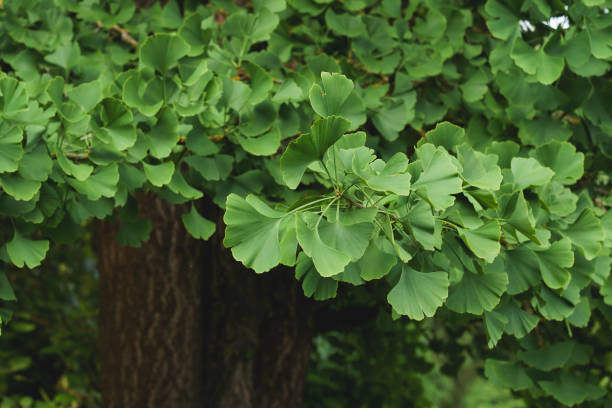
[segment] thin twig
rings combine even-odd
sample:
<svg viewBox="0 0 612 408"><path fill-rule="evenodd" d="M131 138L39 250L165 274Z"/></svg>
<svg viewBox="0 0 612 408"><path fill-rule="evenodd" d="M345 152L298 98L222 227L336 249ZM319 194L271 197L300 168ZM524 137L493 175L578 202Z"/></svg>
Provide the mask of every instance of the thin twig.
<svg viewBox="0 0 612 408"><path fill-rule="evenodd" d="M133 48L137 48L139 44L137 40L133 38L127 30L123 28L116 24L116 25L110 27L110 29L120 34L121 39L122 41L127 43L133 47ZM102 23L101 21L97 21L97 26L100 28L105 28Z"/></svg>

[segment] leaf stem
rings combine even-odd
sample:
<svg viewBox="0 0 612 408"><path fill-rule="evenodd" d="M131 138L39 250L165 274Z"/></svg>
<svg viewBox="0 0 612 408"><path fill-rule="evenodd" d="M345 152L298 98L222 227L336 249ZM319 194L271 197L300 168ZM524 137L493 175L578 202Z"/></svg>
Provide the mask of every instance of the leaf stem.
<svg viewBox="0 0 612 408"><path fill-rule="evenodd" d="M326 201L332 199L336 198L332 196L333 197L326 197L319 199L313 201L298 207L292 210L285 214L285 216L290 215L296 212L315 204Z"/></svg>
<svg viewBox="0 0 612 408"><path fill-rule="evenodd" d="M317 230L319 224L322 219L323 216L331 206L332 205L341 197L338 196L336 197L334 197L321 213L314 227L315 230Z"/></svg>

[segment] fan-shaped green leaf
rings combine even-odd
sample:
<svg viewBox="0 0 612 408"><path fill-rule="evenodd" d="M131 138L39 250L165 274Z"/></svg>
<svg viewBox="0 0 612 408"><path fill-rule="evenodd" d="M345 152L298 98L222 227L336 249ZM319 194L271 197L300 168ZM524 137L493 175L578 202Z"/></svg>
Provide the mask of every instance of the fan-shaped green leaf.
<svg viewBox="0 0 612 408"><path fill-rule="evenodd" d="M564 288L569 282L570 278L570 274L567 268L571 267L574 262L574 257L571 248L571 243L569 239L565 238L553 243L549 248L542 250L536 250L542 278L548 287L555 289Z"/></svg>
<svg viewBox="0 0 612 408"><path fill-rule="evenodd" d="M485 362L485 376L494 384L503 388L510 388L517 391L527 389L533 386L533 382L527 374L524 368L515 363L488 358Z"/></svg>
<svg viewBox="0 0 612 408"><path fill-rule="evenodd" d="M279 263L281 258L281 252L279 244L279 233L282 214L273 210L266 204L253 195L249 195L244 199L235 194L229 194L226 201L226 211L224 217L224 221L227 226L224 241L225 247L232 247L232 253L234 257L245 265L260 273L268 271Z"/></svg>
<svg viewBox="0 0 612 408"><path fill-rule="evenodd" d="M448 153L441 147L435 148L432 144L426 143L418 148L416 151L422 170L416 182L412 184L412 189L428 201L436 210L443 210L452 205L455 199L452 195L460 192L462 183L459 177L457 168L453 163Z"/></svg>
<svg viewBox="0 0 612 408"><path fill-rule="evenodd" d="M447 274L444 272L429 272L425 273L417 271L404 264L399 281L389 293L387 299L395 311L416 320L422 320L425 316L432 317L438 308L442 305L448 294L448 289L449 283Z"/></svg>
<svg viewBox="0 0 612 408"><path fill-rule="evenodd" d="M0 111L4 116L9 118L17 113L25 111L28 109L28 99L24 85L14 78L2 75L0 78Z"/></svg>
<svg viewBox="0 0 612 408"><path fill-rule="evenodd" d="M352 91L354 87L353 82L344 75L336 73L321 72L322 89L318 84L314 84L309 93L310 101L315 112L324 117L335 115L341 115L343 106Z"/></svg>
<svg viewBox="0 0 612 408"><path fill-rule="evenodd" d="M13 127L4 123L0 127L0 173L9 172L15 172L18 168L18 164L23 154L22 144L23 134L22 130L17 127Z"/></svg>
<svg viewBox="0 0 612 408"><path fill-rule="evenodd" d="M67 158L59 151L57 155L56 154L57 161L61 169L68 175L72 176L80 181L84 181L90 176L94 169L91 165L83 163L76 163L72 161Z"/></svg>
<svg viewBox="0 0 612 408"><path fill-rule="evenodd" d="M538 81L546 85L550 85L559 78L563 70L564 65L564 61L563 57L550 55L542 48L535 50L520 38L515 40L510 55L516 64L526 72L531 75L535 75Z"/></svg>
<svg viewBox="0 0 612 408"><path fill-rule="evenodd" d="M16 231L14 233L13 239L6 244L6 251L12 263L18 267L22 268L25 264L29 268L33 268L39 265L44 258L49 248L49 241L45 240L31 240L24 237Z"/></svg>
<svg viewBox="0 0 612 408"><path fill-rule="evenodd" d="M308 226L299 214L296 218L296 225L297 239L300 245L306 254L313 259L314 266L320 275L324 277L329 277L341 273L350 261L350 257L346 254L324 243L319 234L318 225Z"/></svg>
<svg viewBox="0 0 612 408"><path fill-rule="evenodd" d="M157 117L157 122L148 133L151 138L151 142L150 151L152 156L159 159L169 156L173 148L177 143L179 139L178 128L179 124L175 113L170 109L164 108L159 113Z"/></svg>
<svg viewBox="0 0 612 408"><path fill-rule="evenodd" d="M147 178L153 186L160 187L170 183L173 174L175 170L174 162L169 161L157 165L149 164L143 162L143 169L145 174Z"/></svg>
<svg viewBox="0 0 612 408"><path fill-rule="evenodd" d="M491 311L499 302L501 295L505 292L508 282L507 274L503 269L503 263L501 263L501 270L498 266L489 268L485 273L477 274L467 271L464 272L463 277L460 282L450 288L449 296L446 303L450 310L460 313L469 313L479 315L486 311Z"/></svg>
<svg viewBox="0 0 612 408"><path fill-rule="evenodd" d="M557 343L545 346L539 349L525 351L521 351L516 355L519 359L529 366L536 368L543 371L549 371L566 366L569 361L573 365L579 365L588 363L591 351L588 347L577 343L573 341L564 341L566 342Z"/></svg>
<svg viewBox="0 0 612 408"><path fill-rule="evenodd" d="M605 395L606 391L598 385L586 382L582 379L566 371L559 373L559 377L552 381L539 381L538 383L547 395L551 396L563 404L569 407L578 405L586 400L597 399Z"/></svg>
<svg viewBox="0 0 612 408"><path fill-rule="evenodd" d="M456 151L457 146L462 145L465 141L465 130L462 128L449 122L442 122L437 124L435 128L426 133L425 137L421 140L424 142L430 143L436 146L442 146L448 151Z"/></svg>
<svg viewBox="0 0 612 408"><path fill-rule="evenodd" d="M348 130L350 123L341 117L334 116L326 118L320 119L315 122L311 128L311 133L302 135L297 139L289 144L285 152L281 158L281 170L283 177L289 188L295 189L298 185L307 167L318 160L322 160L324 153Z"/></svg>
<svg viewBox="0 0 612 408"><path fill-rule="evenodd" d="M538 161L532 158L525 159L527 158L514 157L511 162L511 166L515 189L524 189L533 186L537 186L545 184L549 182L554 174L552 170L547 167L542 166Z"/></svg>
<svg viewBox="0 0 612 408"><path fill-rule="evenodd" d="M584 169L584 154L580 152L576 152L576 148L568 142L552 142L547 144L539 146L532 154L540 163L552 169L555 173L552 179L560 182L566 185L573 184L582 177Z"/></svg>
<svg viewBox="0 0 612 408"><path fill-rule="evenodd" d="M505 252L505 263L508 274L509 283L508 288L508 293L513 295L521 293L536 285L540 282L540 271L539 258L531 249L521 246Z"/></svg>
<svg viewBox="0 0 612 408"><path fill-rule="evenodd" d="M474 229L458 229L458 233L467 246L474 254L490 263L493 262L499 253L501 247L499 242L501 234L500 224L496 221L489 221Z"/></svg>
<svg viewBox="0 0 612 408"><path fill-rule="evenodd" d="M363 256L357 263L361 278L366 281L377 279L379 279L388 274L398 261L397 257L391 256L386 252L381 249L383 239L377 237L372 239Z"/></svg>
<svg viewBox="0 0 612 408"><path fill-rule="evenodd" d="M121 151L130 148L135 144L137 136L136 129L134 125L134 119L132 114L123 103L115 99L107 98L100 103L92 116L91 126L94 134L105 143L109 144L116 150Z"/></svg>
<svg viewBox="0 0 612 408"><path fill-rule="evenodd" d="M436 229L436 223L430 205L426 202L421 200L411 207L406 217L411 232L418 243L423 246L426 250L433 251L435 247L440 247L442 241L441 236L441 230Z"/></svg>
<svg viewBox="0 0 612 408"><path fill-rule="evenodd" d="M5 192L17 200L24 201L28 201L32 199L41 188L41 181L29 180L22 177L16 173L11 173L0 176L0 185Z"/></svg>
<svg viewBox="0 0 612 408"><path fill-rule="evenodd" d="M181 58L189 54L190 48L186 41L177 35L160 33L147 38L142 45L140 49L140 57L141 63L164 74L170 69L176 66Z"/></svg>
<svg viewBox="0 0 612 408"><path fill-rule="evenodd" d="M232 170L233 160L232 156L219 154L212 157L190 156L185 159L186 162L199 173L206 180L222 180L226 179Z"/></svg>
<svg viewBox="0 0 612 408"><path fill-rule="evenodd" d="M193 204L190 211L182 215L182 220L184 225L186 229L193 237L204 240L208 240L216 230L216 225L211 221L201 216L197 211Z"/></svg>
<svg viewBox="0 0 612 408"><path fill-rule="evenodd" d="M495 311L489 311L491 312L484 311L484 318L485 326L487 331L488 343L488 347L492 349L496 345L503 335L504 329L508 323L508 319L502 314Z"/></svg>
<svg viewBox="0 0 612 408"><path fill-rule="evenodd" d="M301 280L303 279L302 286L305 296L310 297L314 296L314 300L325 300L336 297L338 282L331 278L325 278L320 275L315 268L312 260L303 252L299 254L295 272L296 279Z"/></svg>
<svg viewBox="0 0 612 408"><path fill-rule="evenodd" d="M346 13L336 14L330 7L325 14L325 20L329 28L339 35L350 37L356 37L365 32L366 27L362 20L360 15L353 15Z"/></svg>
<svg viewBox="0 0 612 408"><path fill-rule="evenodd" d="M518 338L522 338L533 330L537 325L540 319L536 315L529 313L522 309L513 301L509 301L495 309L495 311L503 315L507 321L507 323L504 328L505 332Z"/></svg>
<svg viewBox="0 0 612 408"><path fill-rule="evenodd" d="M72 186L76 190L80 193L86 195L88 199L94 201L99 199L102 197L113 197L117 190L117 184L119 180L119 175L118 168L116 164L103 167L98 167L92 175L84 181L76 179L69 178L68 181Z"/></svg>
<svg viewBox="0 0 612 408"><path fill-rule="evenodd" d="M237 136L237 140L244 150L256 156L268 156L273 154L280 148L281 134L279 128L274 128L260 137L245 137Z"/></svg>
<svg viewBox="0 0 612 408"><path fill-rule="evenodd" d="M605 236L600 220L595 215L591 209L585 209L580 215L577 220L566 229L560 232L565 236L570 239L572 244L577 247L587 260L590 260L597 256L602 246Z"/></svg>
<svg viewBox="0 0 612 408"><path fill-rule="evenodd" d="M37 181L46 181L49 175L51 174L53 166L53 162L46 147L41 144L31 151L24 154L19 163L19 174L26 179Z"/></svg>
<svg viewBox="0 0 612 408"><path fill-rule="evenodd" d="M501 169L497 165L498 158L495 154L486 155L476 151L464 144L457 147L458 157L463 167L461 174L465 181L471 185L478 188L488 190L498 190L502 179Z"/></svg>
<svg viewBox="0 0 612 408"><path fill-rule="evenodd" d="M9 301L13 301L17 300L13 290L4 270L0 268L0 300ZM1 319L0 322L1 324Z"/></svg>

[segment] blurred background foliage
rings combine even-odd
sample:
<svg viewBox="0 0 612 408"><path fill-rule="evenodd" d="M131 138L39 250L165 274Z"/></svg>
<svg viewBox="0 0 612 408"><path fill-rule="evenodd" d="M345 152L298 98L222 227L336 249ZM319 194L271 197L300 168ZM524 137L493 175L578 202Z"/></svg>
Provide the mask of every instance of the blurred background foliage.
<svg viewBox="0 0 612 408"><path fill-rule="evenodd" d="M340 332L331 331L315 338L304 399L304 408L377 407L383 408L408 407L478 407L515 408L527 406L507 391L498 389L483 378L483 359L477 351L486 349L486 340L480 331L467 324L451 328L431 319L420 322L403 320L393 321L388 313L381 313L378 318L358 327ZM101 397L98 388L97 336L96 320L98 305L98 277L95 258L90 247L90 236L86 235L84 239L71 243L60 244L52 251L53 257L34 270L13 270L8 275L19 299L10 324L6 325L0 338L0 408L91 408L100 406ZM345 303L353 303L355 298L377 301L377 293L365 298L362 293L343 293Z"/></svg>
<svg viewBox="0 0 612 408"><path fill-rule="evenodd" d="M98 274L87 234L84 239L76 242L56 245L51 259L42 266L33 270L14 270L9 273L9 278L15 290L18 300L10 324L6 325L0 338L0 408L23 408L96 407L100 405L100 395L97 389L98 379L97 338Z"/></svg>

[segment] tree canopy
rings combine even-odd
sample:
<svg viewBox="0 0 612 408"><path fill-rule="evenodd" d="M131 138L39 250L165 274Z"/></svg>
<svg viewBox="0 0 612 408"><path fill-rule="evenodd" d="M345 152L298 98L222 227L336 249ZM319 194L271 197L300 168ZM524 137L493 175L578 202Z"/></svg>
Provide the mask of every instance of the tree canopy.
<svg viewBox="0 0 612 408"><path fill-rule="evenodd" d="M370 285L379 280L388 285L388 311L395 318L444 319L449 326L465 320L481 324L493 351L484 368L490 381L533 398L550 397L567 406L605 399L610 383L609 336L612 311L610 180L612 164L612 87L609 75L612 58L612 2L605 0L454 1L295 0L183 2L136 11L133 2L106 0L4 0L0 5L0 215L11 232L0 241L0 320L8 322L15 297L4 272L8 267L35 268L45 259L51 242L66 242L79 234L88 219L118 218L120 243L137 247L151 235L152 222L139 216L134 195L148 190L173 203L193 203L181 219L190 235L205 240L219 232L236 260L260 274L280 265L293 267L306 295L321 301L336 297L338 285ZM224 210L225 231L220 230L198 203L205 197Z"/></svg>

